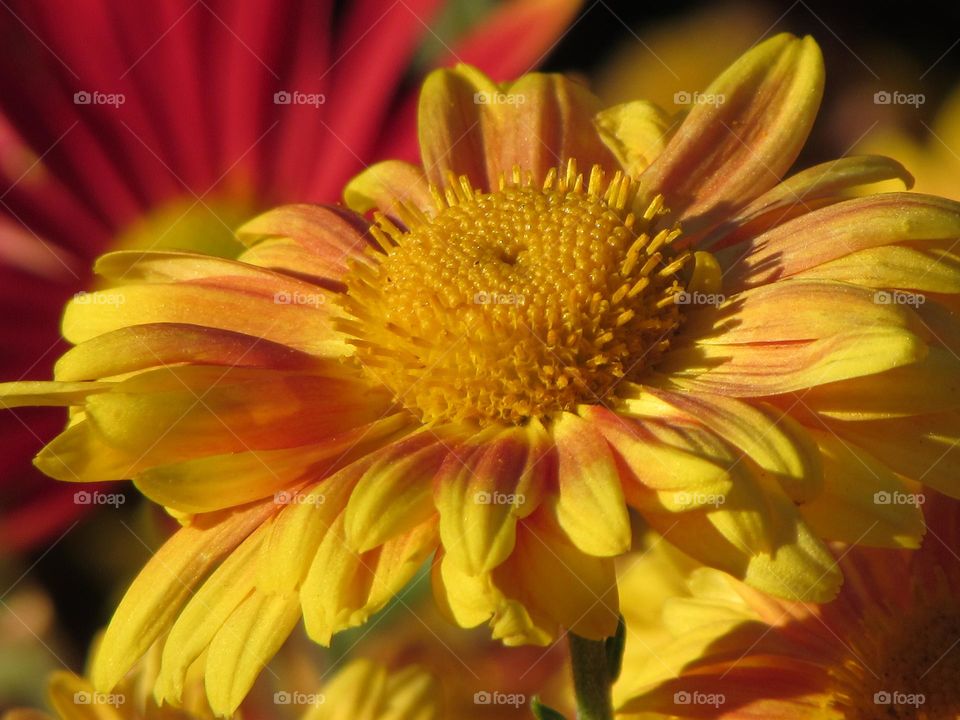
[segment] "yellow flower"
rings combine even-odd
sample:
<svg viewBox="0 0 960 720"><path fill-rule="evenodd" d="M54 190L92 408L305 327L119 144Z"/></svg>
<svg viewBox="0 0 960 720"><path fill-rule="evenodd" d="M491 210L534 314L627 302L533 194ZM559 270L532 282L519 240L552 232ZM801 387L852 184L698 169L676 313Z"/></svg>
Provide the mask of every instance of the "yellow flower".
<svg viewBox="0 0 960 720"><path fill-rule="evenodd" d="M438 682L432 675L413 665L392 672L378 663L357 658L343 666L324 687L322 692L277 691L272 697L273 709L259 708L269 718L282 717L303 720L439 720L443 715ZM143 666L120 687L109 692L97 692L89 681L70 672L60 671L51 674L48 683L49 700L59 720L211 720L215 717L203 696L202 686L194 685L180 708L156 702L150 693L151 668ZM50 720L50 716L34 710L19 709L3 714L3 720Z"/></svg>
<svg viewBox="0 0 960 720"><path fill-rule="evenodd" d="M924 523L916 506L875 503L875 493L906 494L922 482L956 494L958 326L953 317L960 277L948 249L960 234L960 205L937 198L900 193L845 200L856 186L907 174L898 163L879 157L844 158L783 178L798 154L816 115L824 80L821 54L813 39L779 35L753 48L718 78L675 126L656 106L640 101L604 109L586 89L561 76L532 74L500 87L469 66L435 72L424 84L418 114L423 168L393 161L371 167L348 185L344 197L355 211L379 210L372 228L343 209L296 205L266 213L238 231L247 249L237 261L172 252L110 253L95 268L115 286L70 303L62 327L73 348L57 363L57 383L18 383L1 390L7 405L38 403L72 406L71 424L36 459L43 471L64 480L132 479L141 492L178 515L184 526L151 558L118 607L93 666L94 687L108 692L155 640L166 634L157 692L175 703L190 665L202 657L211 704L219 714L231 713L301 616L315 641L366 621L403 587L432 554L435 596L445 613L463 627L487 623L505 644L549 643L565 629L594 640L613 634L618 620L614 559L632 545L629 505L676 546L762 590L799 600L829 600L842 580L823 539L916 548Z"/></svg>
<svg viewBox="0 0 960 720"><path fill-rule="evenodd" d="M838 560L848 579L836 600L824 605L784 601L757 592L729 575L697 565L660 543L627 569L621 578L623 592L642 597L652 588L657 599L638 611L626 610L628 637L622 678L615 690L620 718L724 718L782 718L786 720L950 720L960 717L960 590L960 504L943 496L926 497L929 531L921 550L913 552L857 548L837 549Z"/></svg>

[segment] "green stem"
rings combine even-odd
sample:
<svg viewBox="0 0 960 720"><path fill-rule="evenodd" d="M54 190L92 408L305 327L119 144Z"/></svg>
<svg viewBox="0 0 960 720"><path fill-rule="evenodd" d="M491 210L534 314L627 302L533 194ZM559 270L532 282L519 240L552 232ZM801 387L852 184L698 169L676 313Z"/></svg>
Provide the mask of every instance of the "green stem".
<svg viewBox="0 0 960 720"><path fill-rule="evenodd" d="M569 632L568 637L577 703L577 720L613 720L611 696L611 686L613 679L610 674L606 642L586 639Z"/></svg>

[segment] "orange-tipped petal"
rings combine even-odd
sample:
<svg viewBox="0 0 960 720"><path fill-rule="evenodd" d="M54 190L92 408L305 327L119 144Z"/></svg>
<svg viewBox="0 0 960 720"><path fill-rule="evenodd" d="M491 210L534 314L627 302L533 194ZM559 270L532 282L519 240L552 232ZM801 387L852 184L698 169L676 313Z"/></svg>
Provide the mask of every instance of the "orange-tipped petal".
<svg viewBox="0 0 960 720"><path fill-rule="evenodd" d="M559 492L555 508L558 524L580 550L591 555L610 556L621 554L629 549L631 541L631 528L619 475L612 451L602 435L589 421L570 413L563 412L554 419L552 434L557 450Z"/></svg>
<svg viewBox="0 0 960 720"><path fill-rule="evenodd" d="M512 427L480 434L462 445L448 456L437 478L435 489L436 505L440 514L440 533L448 561L456 563L468 574L474 575L491 570L505 560L514 548L517 517L527 516L537 505L540 491L553 464L546 435L541 429Z"/></svg>
<svg viewBox="0 0 960 720"><path fill-rule="evenodd" d="M780 34L754 47L724 72L702 94L711 101L696 103L662 153L642 175L642 186L650 196L663 194L674 219L684 220L687 231L696 230L721 220L723 216L744 206L765 191L777 184L796 158L810 131L821 99L824 76L822 57L819 48L812 38L799 39L787 34Z"/></svg>

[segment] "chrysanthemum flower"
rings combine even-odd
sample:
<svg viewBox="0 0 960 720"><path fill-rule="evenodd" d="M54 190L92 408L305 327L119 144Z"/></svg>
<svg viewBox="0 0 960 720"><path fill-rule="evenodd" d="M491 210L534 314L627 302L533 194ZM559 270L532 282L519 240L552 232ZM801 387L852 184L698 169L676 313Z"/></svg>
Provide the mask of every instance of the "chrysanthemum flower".
<svg viewBox="0 0 960 720"><path fill-rule="evenodd" d="M639 612L627 611L628 638L623 680L617 691L623 718L782 718L786 720L951 720L960 717L960 544L960 503L940 497L927 498L928 533L919 552L851 548L836 551L847 580L837 599L823 606L773 599L718 571L699 567L658 545L623 576L624 590L635 590L643 605L651 597L660 599Z"/></svg>
<svg viewBox="0 0 960 720"><path fill-rule="evenodd" d="M0 75L0 299L5 311L0 327L0 377L45 379L59 350L57 324L64 303L76 292L91 288L91 260L106 250L147 247L236 254L232 230L241 220L281 202L335 202L347 180L376 157L415 156L414 95L403 85L417 51L444 3L437 0L374 1L338 4L310 1L165 0L153 3L77 3L70 0L11 0L0 15L4 54ZM62 426L60 414L34 412L0 417L0 547L6 550L27 546L60 531L86 507L73 502L72 492L39 481L28 461ZM473 62L504 79L531 68L556 40L580 5L577 0L512 0L501 4L432 63Z"/></svg>
<svg viewBox="0 0 960 720"><path fill-rule="evenodd" d="M875 492L908 493L919 481L955 494L956 323L949 311L960 285L948 248L960 235L960 205L930 196L897 193L845 200L845 190L880 179L907 176L900 165L880 157L845 158L783 179L812 125L824 81L820 52L814 41L780 34L749 51L706 89L704 96L676 126L643 101L602 110L587 90L564 77L534 74L500 86L470 67L435 72L424 84L418 109L423 169L396 161L374 166L349 184L344 197L356 211L380 210L371 228L341 209L297 205L272 211L243 226L238 236L248 249L236 260L169 252L120 252L102 257L95 268L113 286L67 308L62 330L75 347L58 361L55 383L20 383L2 389L6 404L51 403L74 407L71 423L36 459L43 471L64 480L132 477L141 492L180 516L184 525L149 562L121 601L92 668L96 688L112 688L153 641L166 634L158 694L176 701L189 666L202 661L213 708L230 713L301 616L317 642L368 619L434 554L435 595L449 616L465 627L487 622L505 644L548 643L566 629L592 640L614 634L618 616L614 559L632 545L629 506L680 548L764 591L816 602L835 596L842 577L823 539L915 547L924 528L916 506L874 503Z"/></svg>
<svg viewBox="0 0 960 720"><path fill-rule="evenodd" d="M246 707L235 717L249 720L282 718L308 720L440 720L444 715L439 684L436 678L419 667L410 665L395 671L365 659L357 659L349 662L333 675L320 691L312 692L280 690L273 695L271 705ZM201 685L194 685L192 695L178 708L156 703L150 692L150 667L144 666L121 687L109 693L100 693L83 677L64 671L53 673L48 680L48 698L57 720L211 720L215 717L206 701ZM3 714L3 720L51 720L51 716L35 710L19 709Z"/></svg>

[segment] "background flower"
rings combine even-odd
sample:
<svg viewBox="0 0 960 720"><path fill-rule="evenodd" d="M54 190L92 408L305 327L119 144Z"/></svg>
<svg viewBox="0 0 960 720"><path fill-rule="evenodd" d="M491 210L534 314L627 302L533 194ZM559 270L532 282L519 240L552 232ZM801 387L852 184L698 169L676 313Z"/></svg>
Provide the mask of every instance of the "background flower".
<svg viewBox="0 0 960 720"><path fill-rule="evenodd" d="M104 250L140 247L190 249L231 256L240 250L231 232L244 219L282 201L336 201L346 180L374 158L415 153L410 78L430 65L465 60L479 63L502 78L527 69L548 51L576 12L577 1L512 0L492 7L476 26L467 27L428 57L417 53L446 4L435 0L348 3L340 12L324 2L197 2L166 0L149 6L50 0L9 3L0 18L5 54L0 79L0 170L5 183L0 205L0 294L6 318L0 326L0 368L4 377L45 378L59 349L57 324L66 299L91 286L90 261ZM59 413L34 411L0 418L0 548L16 549L57 534L88 507L74 503L71 493L37 479L28 460L61 423Z"/></svg>

